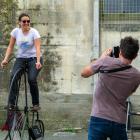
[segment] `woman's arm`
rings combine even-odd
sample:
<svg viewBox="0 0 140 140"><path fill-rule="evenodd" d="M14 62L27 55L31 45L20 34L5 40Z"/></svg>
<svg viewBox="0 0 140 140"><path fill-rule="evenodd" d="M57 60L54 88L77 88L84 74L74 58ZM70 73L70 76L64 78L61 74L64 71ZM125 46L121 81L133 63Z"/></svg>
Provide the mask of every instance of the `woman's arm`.
<svg viewBox="0 0 140 140"><path fill-rule="evenodd" d="M7 65L8 61L10 56L13 51L13 50L15 43L16 39L15 38L11 36L10 41L10 42L6 51L5 56L5 57L1 63L1 65L2 67L6 65Z"/></svg>
<svg viewBox="0 0 140 140"><path fill-rule="evenodd" d="M41 50L40 46L41 42L40 44L40 39L38 38L39 39L35 39L34 42L36 49L36 55L37 59L36 66L37 69L40 69L42 66L40 62L40 53L41 55L40 50Z"/></svg>

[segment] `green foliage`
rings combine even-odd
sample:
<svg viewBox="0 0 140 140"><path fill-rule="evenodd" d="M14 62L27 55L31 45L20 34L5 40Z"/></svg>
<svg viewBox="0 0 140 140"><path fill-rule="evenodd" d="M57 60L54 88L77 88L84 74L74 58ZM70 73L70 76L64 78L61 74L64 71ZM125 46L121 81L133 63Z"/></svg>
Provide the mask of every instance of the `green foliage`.
<svg viewBox="0 0 140 140"><path fill-rule="evenodd" d="M0 9L0 20L1 18L0 25L0 35L1 33L0 39L0 43L5 44L7 44L9 41L10 33L12 29L16 24L16 12L18 7L17 3L18 4L17 0L3 0L2 2L1 0Z"/></svg>

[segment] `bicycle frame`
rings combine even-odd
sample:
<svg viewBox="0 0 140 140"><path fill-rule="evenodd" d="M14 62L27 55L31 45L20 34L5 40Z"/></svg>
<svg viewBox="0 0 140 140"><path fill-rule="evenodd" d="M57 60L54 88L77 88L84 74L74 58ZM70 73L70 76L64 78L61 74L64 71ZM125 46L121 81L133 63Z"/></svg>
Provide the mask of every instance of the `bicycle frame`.
<svg viewBox="0 0 140 140"><path fill-rule="evenodd" d="M27 140L27 138L25 139L27 133L28 140L32 140L31 134L30 136L29 129L36 123L38 123L41 134L42 132L42 137L44 137L44 125L42 121L40 119L39 121L39 116L38 111L36 111L37 115L36 120L35 119L35 112L33 112L32 117L32 122L29 121L29 111L30 111L28 107L27 87L27 69L25 68L26 69L21 69L17 70L13 77L11 81L10 90L10 91L12 90L12 86L15 86L15 82L17 84L16 91L17 89L16 99L15 103L16 107L14 110L10 110L13 111L13 115L14 117L12 119L12 123L8 131L8 133L5 138L4 140L13 140L17 138L18 136L18 140ZM18 105L19 92L20 90L21 80L22 78L20 77L23 77L24 83L25 102L24 105L25 105L22 111L20 108L19 110ZM9 109L7 113L8 115L9 113ZM9 100L8 98L8 102L9 104ZM31 123L31 127L30 125ZM33 139L34 140L34 137Z"/></svg>

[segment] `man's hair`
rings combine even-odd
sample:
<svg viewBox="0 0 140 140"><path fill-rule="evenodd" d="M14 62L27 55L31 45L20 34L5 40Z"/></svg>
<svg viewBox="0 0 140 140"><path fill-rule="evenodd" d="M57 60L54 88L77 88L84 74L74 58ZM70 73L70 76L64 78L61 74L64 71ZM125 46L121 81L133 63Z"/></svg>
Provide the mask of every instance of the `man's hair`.
<svg viewBox="0 0 140 140"><path fill-rule="evenodd" d="M138 40L131 37L131 36L127 36L129 37L126 37L122 39L121 38L120 45L120 50L121 52L123 57L127 59L132 60L136 57L139 50L139 41Z"/></svg>

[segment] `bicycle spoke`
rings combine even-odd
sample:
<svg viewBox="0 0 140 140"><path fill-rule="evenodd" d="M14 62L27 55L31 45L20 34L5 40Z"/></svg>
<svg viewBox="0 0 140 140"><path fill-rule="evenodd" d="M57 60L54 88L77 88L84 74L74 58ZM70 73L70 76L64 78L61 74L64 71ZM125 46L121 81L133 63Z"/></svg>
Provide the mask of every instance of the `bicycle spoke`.
<svg viewBox="0 0 140 140"><path fill-rule="evenodd" d="M15 140L20 140L20 133L18 129L15 127L19 124L17 124L18 120L17 115L14 111L14 116L11 128L10 133L11 140L17 139Z"/></svg>
<svg viewBox="0 0 140 140"><path fill-rule="evenodd" d="M13 112L15 113L14 116L11 128L9 132L10 132L10 139L13 140L29 140L28 128L26 127L27 121L26 123L27 120L25 115L24 117L24 113L18 112Z"/></svg>

